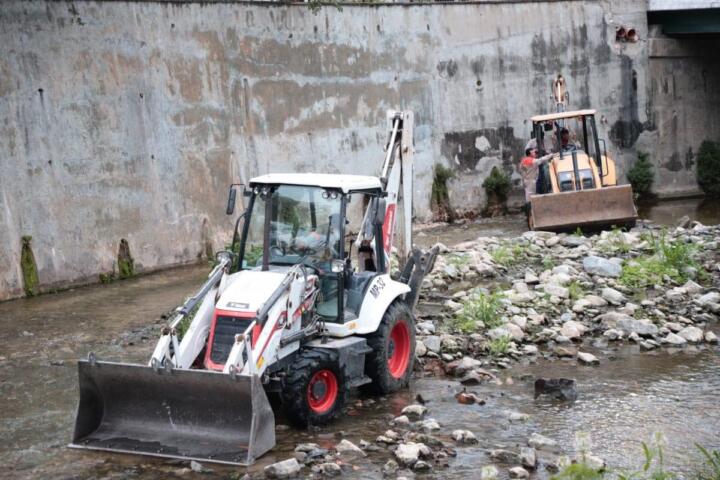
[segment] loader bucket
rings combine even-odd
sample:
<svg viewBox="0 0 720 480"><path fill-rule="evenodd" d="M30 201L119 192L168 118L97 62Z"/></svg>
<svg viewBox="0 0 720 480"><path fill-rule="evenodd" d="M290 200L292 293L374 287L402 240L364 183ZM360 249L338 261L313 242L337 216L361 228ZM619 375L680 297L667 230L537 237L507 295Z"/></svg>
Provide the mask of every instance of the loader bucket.
<svg viewBox="0 0 720 480"><path fill-rule="evenodd" d="M534 230L566 231L582 227L599 228L614 226L633 226L637 218L637 211L633 201L633 194L631 185L622 185L595 189L537 195L531 196L530 227Z"/></svg>
<svg viewBox="0 0 720 480"><path fill-rule="evenodd" d="M240 465L249 465L275 445L275 429L273 413L258 376L233 375L202 370L161 369L157 371L150 367L118 363L80 361L78 365L80 396L73 438L70 447Z"/></svg>

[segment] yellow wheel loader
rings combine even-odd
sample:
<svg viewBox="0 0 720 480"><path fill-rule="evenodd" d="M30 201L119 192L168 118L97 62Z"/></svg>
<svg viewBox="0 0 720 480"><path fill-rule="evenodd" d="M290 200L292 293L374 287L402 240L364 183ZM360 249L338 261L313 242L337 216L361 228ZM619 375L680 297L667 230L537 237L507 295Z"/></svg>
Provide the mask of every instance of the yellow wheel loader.
<svg viewBox="0 0 720 480"><path fill-rule="evenodd" d="M549 151L552 155L547 165L541 165L537 186L537 194L530 197L529 226L534 230L566 231L581 228L630 227L636 223L637 211L633 201L632 187L628 184L618 186L617 181L615 163L607 154L604 141L598 138L595 121L595 110L578 110L539 115L531 118L533 129L532 134L541 155Z"/></svg>

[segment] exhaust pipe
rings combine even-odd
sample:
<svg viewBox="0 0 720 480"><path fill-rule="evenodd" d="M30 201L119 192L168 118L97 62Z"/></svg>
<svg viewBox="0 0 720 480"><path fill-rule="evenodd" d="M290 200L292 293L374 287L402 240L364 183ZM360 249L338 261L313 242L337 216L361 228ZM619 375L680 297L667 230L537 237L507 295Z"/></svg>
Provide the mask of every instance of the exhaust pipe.
<svg viewBox="0 0 720 480"><path fill-rule="evenodd" d="M276 445L274 416L260 379L255 375L235 375L203 370L159 369L138 365L83 360L78 363L80 397L72 441L70 447L247 466Z"/></svg>

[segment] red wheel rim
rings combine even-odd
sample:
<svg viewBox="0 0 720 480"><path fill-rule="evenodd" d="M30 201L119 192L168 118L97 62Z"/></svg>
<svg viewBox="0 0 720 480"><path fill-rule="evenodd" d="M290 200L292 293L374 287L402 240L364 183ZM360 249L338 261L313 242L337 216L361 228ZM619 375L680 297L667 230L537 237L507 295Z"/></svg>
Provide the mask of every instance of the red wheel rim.
<svg viewBox="0 0 720 480"><path fill-rule="evenodd" d="M393 327L390 334L388 348L389 352L388 359L388 368L391 376L397 379L402 378L406 372L410 361L411 346L410 343L410 334L408 326L405 321L399 321Z"/></svg>
<svg viewBox="0 0 720 480"><path fill-rule="evenodd" d="M308 385L307 392L307 399L309 407L313 412L321 414L330 410L336 401L338 393L338 381L334 373L329 370L325 369L316 372L312 377Z"/></svg>

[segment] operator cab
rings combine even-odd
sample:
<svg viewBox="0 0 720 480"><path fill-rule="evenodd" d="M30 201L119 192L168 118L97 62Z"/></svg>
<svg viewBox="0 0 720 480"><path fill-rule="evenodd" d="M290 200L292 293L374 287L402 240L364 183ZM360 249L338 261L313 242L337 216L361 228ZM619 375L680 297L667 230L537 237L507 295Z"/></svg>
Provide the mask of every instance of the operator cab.
<svg viewBox="0 0 720 480"><path fill-rule="evenodd" d="M356 254L361 271L355 271L352 260L352 242L345 242L346 238L359 231L364 216L359 215L360 203L376 208L382 195L382 187L378 178L351 175L310 174L270 174L252 179L245 194L249 199L242 232L236 232L238 260L235 270L282 271L301 262L318 276L320 293L316 303L316 311L325 321L343 323L356 318L368 283L377 273L385 271L384 255L374 255L382 251L382 224L376 225L370 239L364 242Z"/></svg>
<svg viewBox="0 0 720 480"><path fill-rule="evenodd" d="M608 185L604 177L608 176L607 156L604 150L604 141L598 139L594 115L596 110L580 110L532 116L533 128L532 137L535 138L540 152L548 151L554 154L551 165L544 167L539 193L543 194L555 191L563 192L593 189ZM602 143L603 150L599 149Z"/></svg>

